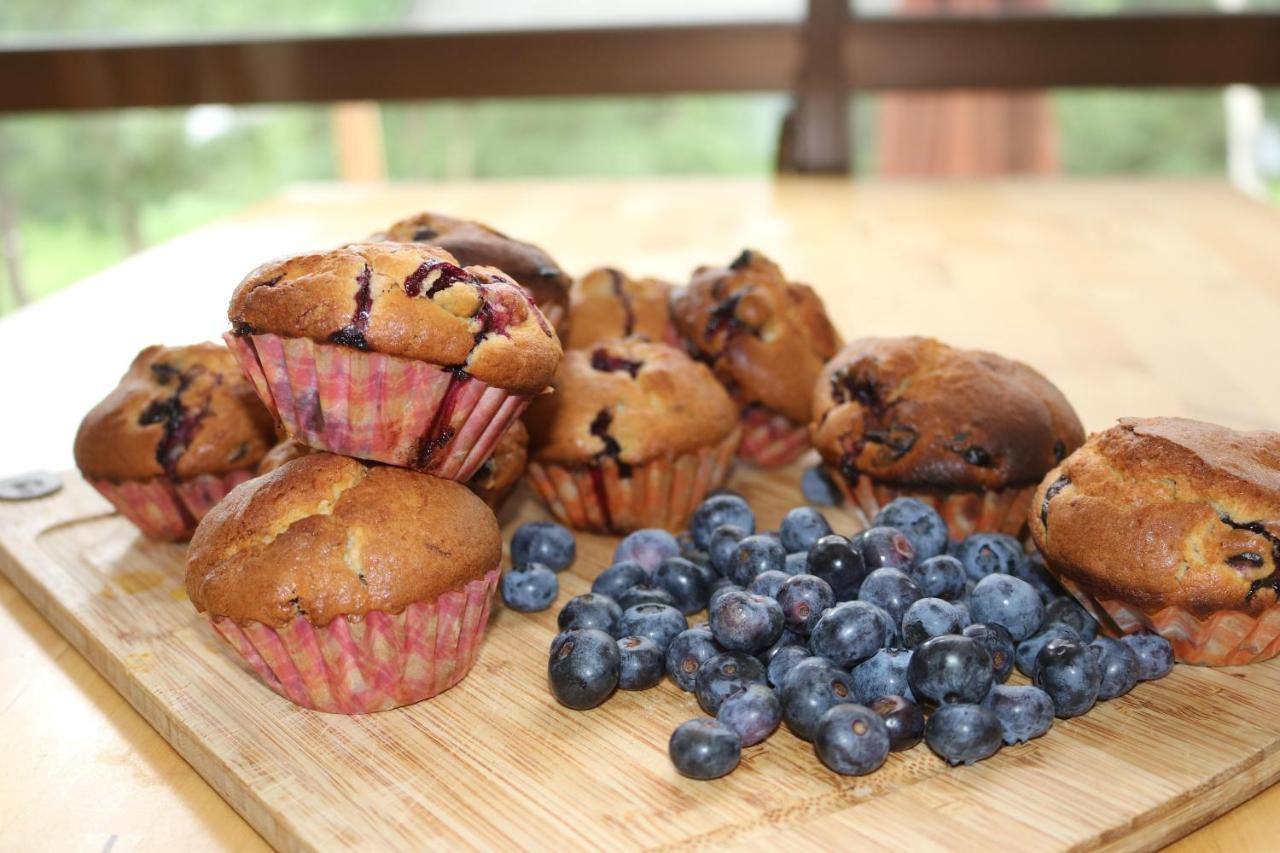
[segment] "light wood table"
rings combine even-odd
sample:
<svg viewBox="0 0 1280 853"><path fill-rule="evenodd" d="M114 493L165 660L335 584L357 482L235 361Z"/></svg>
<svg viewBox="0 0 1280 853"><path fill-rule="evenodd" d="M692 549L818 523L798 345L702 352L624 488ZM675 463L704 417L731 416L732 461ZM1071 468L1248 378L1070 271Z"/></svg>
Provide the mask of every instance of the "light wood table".
<svg viewBox="0 0 1280 853"><path fill-rule="evenodd" d="M226 299L243 273L271 256L354 240L413 210L432 209L478 218L542 244L575 274L605 263L678 281L699 263L725 263L748 244L771 254L794 277L816 285L845 336L921 333L1031 361L1064 389L1091 430L1124 415L1177 414L1240 427L1280 429L1280 399L1266 379L1280 359L1280 211L1243 198L1219 183L1147 181L856 184L831 180L740 181L658 180L641 182L537 182L407 186L310 186L144 253L0 322L0 398L7 401L0 474L69 467L71 439L82 413L107 392L141 346L213 338L224 328ZM0 781L0 849L257 849L259 838L34 611L6 581L0 580ZM1267 813L1280 806L1279 785L1178 843L1185 850L1266 849L1275 845Z"/></svg>

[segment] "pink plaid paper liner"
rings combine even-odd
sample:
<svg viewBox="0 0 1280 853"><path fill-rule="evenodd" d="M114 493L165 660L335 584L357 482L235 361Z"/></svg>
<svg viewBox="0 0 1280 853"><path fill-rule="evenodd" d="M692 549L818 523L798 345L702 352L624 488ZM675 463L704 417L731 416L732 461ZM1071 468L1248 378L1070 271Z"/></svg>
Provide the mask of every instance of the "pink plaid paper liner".
<svg viewBox="0 0 1280 853"><path fill-rule="evenodd" d="M223 336L266 405L279 417L290 436L316 449L422 470L444 478L466 482L488 458L502 433L526 408L531 398L503 390L462 373L419 361L302 339L263 334L240 337L229 333Z"/></svg>
<svg viewBox="0 0 1280 853"><path fill-rule="evenodd" d="M740 437L740 429L736 429L717 445L674 457L631 466L630 476L622 476L617 460L605 459L596 464L574 468L530 462L527 471L532 486L554 517L575 528L600 532L623 533L642 528L658 527L674 531L680 531L695 507L711 490L722 485L727 480Z"/></svg>
<svg viewBox="0 0 1280 853"><path fill-rule="evenodd" d="M329 713L366 714L407 705L438 695L461 681L471 669L483 637L499 575L497 567L459 591L448 592L433 601L412 603L399 615L376 610L354 620L339 616L320 628L300 616L279 630L254 621L242 626L228 618L211 618L212 627L229 643L272 690L300 706Z"/></svg>
<svg viewBox="0 0 1280 853"><path fill-rule="evenodd" d="M785 465L795 461L810 447L810 436L807 424L796 424L780 414L759 406L750 406L745 409L742 416L743 434L738 456L753 464L763 467L775 467Z"/></svg>
<svg viewBox="0 0 1280 853"><path fill-rule="evenodd" d="M833 469L828 468L831 479L837 484L853 507L861 512L868 527L882 507L897 497L903 496L916 498L936 509L947 524L952 538L963 538L975 532L1001 532L1020 537L1024 528L1029 504L1036 487L1032 486L982 491L948 491L940 489L914 489L877 483L864 475L851 490L843 476Z"/></svg>
<svg viewBox="0 0 1280 853"><path fill-rule="evenodd" d="M90 484L111 503L113 507L150 538L168 541L184 541L190 538L199 522L209 510L237 485L253 477L253 471L245 469L222 475L201 475L184 481L174 482L161 477L144 480L114 482L100 479L89 479Z"/></svg>

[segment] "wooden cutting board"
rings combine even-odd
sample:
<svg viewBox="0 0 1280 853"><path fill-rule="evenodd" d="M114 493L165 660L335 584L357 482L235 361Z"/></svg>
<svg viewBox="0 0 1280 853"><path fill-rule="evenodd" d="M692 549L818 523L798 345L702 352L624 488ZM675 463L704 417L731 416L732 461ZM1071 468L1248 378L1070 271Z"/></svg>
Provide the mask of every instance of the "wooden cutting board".
<svg viewBox="0 0 1280 853"><path fill-rule="evenodd" d="M808 745L784 730L745 753L740 768L724 780L700 783L678 777L665 754L673 727L701 713L692 697L666 683L650 691L620 694L588 713L565 710L551 698L545 682L546 654L558 608L608 564L615 540L581 534L578 561L564 574L558 606L533 616L497 609L476 667L462 684L440 697L409 708L363 717L323 715L297 708L268 690L233 656L188 603L183 590L183 547L146 541L74 473L60 493L34 502L0 504L0 569L246 820L278 849L524 847L568 849L785 844L798 847L877 845L903 849L1007 847L1018 851L1072 847L1150 848L1166 843L1224 812L1280 777L1280 662L1230 669L1176 667L1174 674L1073 720L1057 722L1048 735L969 768L949 768L922 746L895 756L875 775L847 779L824 770ZM763 527L774 526L798 498L799 466L767 475L743 467L731 484L752 499ZM503 516L506 528L545 514L531 499L518 494ZM837 530L855 528L852 516L831 512Z"/></svg>

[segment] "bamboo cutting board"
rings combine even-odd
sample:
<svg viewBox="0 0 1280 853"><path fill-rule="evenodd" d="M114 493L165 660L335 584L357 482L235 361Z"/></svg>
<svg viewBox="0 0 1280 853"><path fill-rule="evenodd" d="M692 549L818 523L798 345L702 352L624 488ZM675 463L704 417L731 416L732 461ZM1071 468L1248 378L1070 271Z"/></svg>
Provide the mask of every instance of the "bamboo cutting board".
<svg viewBox="0 0 1280 853"><path fill-rule="evenodd" d="M725 779L703 784L678 777L666 757L666 739L677 724L701 713L692 697L666 683L650 692L622 693L589 713L557 706L545 684L546 653L559 604L589 588L590 578L608 563L615 540L580 534L578 561L565 575L557 606L533 616L497 609L476 667L462 684L436 699L393 712L352 718L305 712L268 691L231 655L186 600L182 581L183 547L146 541L73 473L59 494L29 503L0 504L0 569L247 821L279 849L525 847L569 849L771 844L824 847L870 844L906 849L1011 847L1018 850L1106 846L1129 849L1156 847L1217 816L1280 777L1280 662L1218 670L1179 666L1171 676L1055 727L1042 739L1012 748L973 768L948 768L923 747L891 756L884 769L864 778L841 778L823 769L807 744L784 731L745 752L741 768ZM768 475L740 468L732 484L753 501L763 527L774 526L797 498L797 467ZM504 516L508 532L521 521L544 516L533 501L518 495ZM836 530L854 529L852 518L833 511Z"/></svg>

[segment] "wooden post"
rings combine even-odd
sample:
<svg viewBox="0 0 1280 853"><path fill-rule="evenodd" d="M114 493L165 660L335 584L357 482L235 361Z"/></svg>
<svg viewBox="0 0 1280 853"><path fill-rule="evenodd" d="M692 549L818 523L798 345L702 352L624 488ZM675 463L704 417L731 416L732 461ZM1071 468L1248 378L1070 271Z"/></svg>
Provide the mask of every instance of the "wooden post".
<svg viewBox="0 0 1280 853"><path fill-rule="evenodd" d="M803 55L794 93L794 102L783 129L780 144L779 166L784 172L843 174L849 171L851 159L849 128L849 105L850 91L847 85L842 51L849 10L848 0L808 0L807 16L802 26Z"/></svg>
<svg viewBox="0 0 1280 853"><path fill-rule="evenodd" d="M379 105L374 101L338 102L332 107L332 118L339 175L342 181L382 181L386 179L386 167L384 142Z"/></svg>

